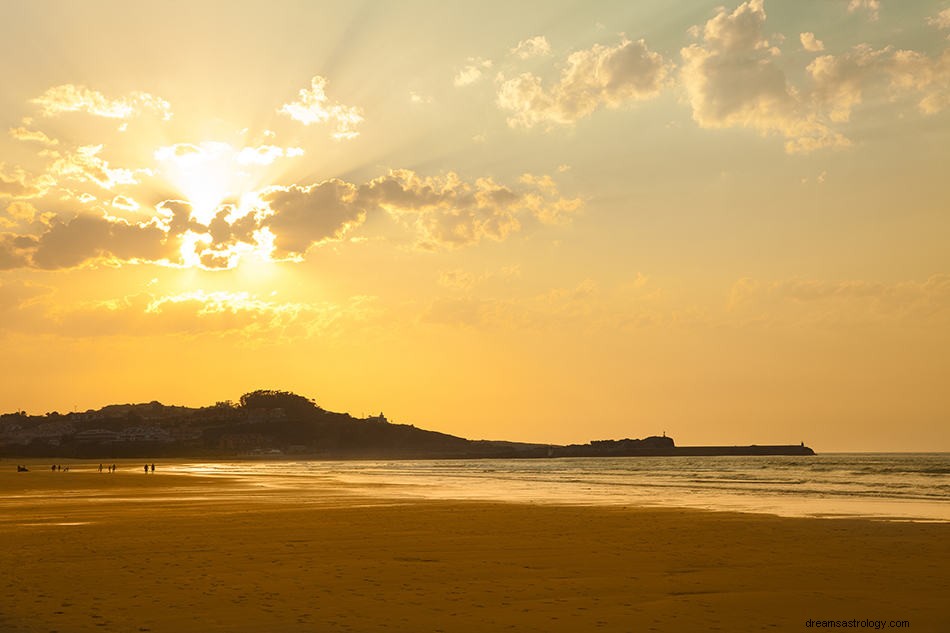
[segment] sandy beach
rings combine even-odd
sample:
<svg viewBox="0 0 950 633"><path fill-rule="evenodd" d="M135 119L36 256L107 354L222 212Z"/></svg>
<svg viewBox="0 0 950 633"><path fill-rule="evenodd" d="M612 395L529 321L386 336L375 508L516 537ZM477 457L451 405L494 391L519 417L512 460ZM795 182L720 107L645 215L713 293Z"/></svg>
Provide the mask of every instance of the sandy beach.
<svg viewBox="0 0 950 633"><path fill-rule="evenodd" d="M393 500L326 488L299 496L227 480L161 473L147 475L127 464L114 474L78 469L64 474L35 469L20 474L6 461L0 471L0 587L0 631L11 632L358 631L804 631L808 620L858 621L873 620L909 622L911 631L950 631L950 611L942 602L950 592L950 524L780 518L766 515L667 509Z"/></svg>

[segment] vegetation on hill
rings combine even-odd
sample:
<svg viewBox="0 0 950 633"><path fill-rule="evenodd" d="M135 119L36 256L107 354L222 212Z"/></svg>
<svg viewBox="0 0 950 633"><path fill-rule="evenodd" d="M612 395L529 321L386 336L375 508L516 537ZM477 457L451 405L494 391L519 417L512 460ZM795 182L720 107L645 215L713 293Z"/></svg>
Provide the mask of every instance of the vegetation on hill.
<svg viewBox="0 0 950 633"><path fill-rule="evenodd" d="M22 411L0 416L0 455L85 457L238 456L256 456L301 455L330 458L375 457L457 457L510 454L514 443L477 442L408 425L391 423L382 415L366 418L355 418L348 414L327 411L308 398L287 391L257 390L242 395L237 403L224 401L209 407L195 408L164 405L156 401L144 404L110 405L97 410L64 414L52 412L42 416L31 416Z"/></svg>

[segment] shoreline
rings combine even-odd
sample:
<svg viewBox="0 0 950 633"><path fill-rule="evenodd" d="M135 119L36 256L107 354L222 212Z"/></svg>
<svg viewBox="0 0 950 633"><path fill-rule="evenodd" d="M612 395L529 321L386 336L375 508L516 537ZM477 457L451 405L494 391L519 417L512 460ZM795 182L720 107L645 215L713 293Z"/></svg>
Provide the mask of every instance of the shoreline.
<svg viewBox="0 0 950 633"><path fill-rule="evenodd" d="M674 508L718 512L732 512L793 518L858 519L871 521L950 524L950 502L921 496L878 495L875 489L868 495L807 491L705 487L664 480L644 479L641 474L663 472L635 468L628 483L617 488L589 479L584 464L596 464L598 459L578 458L578 467L562 473L568 484L548 475L536 480L538 473L559 471L525 469L519 460L503 460L485 470L474 468L472 460L441 460L436 468L431 460L396 461L390 460L329 461L325 460L186 460L157 463L158 472L146 476L180 475L204 480L241 482L250 491L261 487L309 497L319 485L334 497L344 494L358 498L381 496L395 502L419 500L468 501L491 503L522 503L562 506ZM103 472L97 472L99 461L62 462L70 467L70 472L50 472L50 460L39 464L28 462L30 473L14 473L26 486L55 487L62 485L61 477L96 475L110 477L135 475L142 478L146 459L117 459L118 473L107 472L110 463L103 462ZM694 475L667 465L665 471L705 477L706 465ZM17 464L0 465L0 474L8 476ZM497 468L505 476L493 478ZM512 463L518 466L509 473L507 469Z"/></svg>
<svg viewBox="0 0 950 633"><path fill-rule="evenodd" d="M950 558L950 525L852 519L822 520L675 508L586 506L407 499L343 493L335 483L315 484L310 495L300 497L285 489L250 486L238 480L157 472L148 476L128 470L98 478L77 472L34 479L36 496L16 496L18 472L0 473L4 578L0 604L0 629L12 633L105 631L437 631L588 631L798 630L808 618L839 619L871 615L910 621L914 631L946 631L950 618L939 606L950 588L944 562Z"/></svg>

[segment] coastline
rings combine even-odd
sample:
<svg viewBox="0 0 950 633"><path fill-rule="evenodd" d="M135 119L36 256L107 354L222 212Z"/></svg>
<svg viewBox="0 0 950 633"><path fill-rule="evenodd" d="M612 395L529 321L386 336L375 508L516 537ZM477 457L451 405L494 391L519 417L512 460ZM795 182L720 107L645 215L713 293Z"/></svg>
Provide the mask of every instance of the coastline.
<svg viewBox="0 0 950 633"><path fill-rule="evenodd" d="M346 493L338 484L314 484L314 494L302 498L224 478L158 473L146 476L130 469L113 474L80 472L31 477L13 472L0 473L4 570L0 629L14 633L103 631L495 631L589 631L799 630L808 619L883 618L909 621L914 631L943 631L950 628L950 616L939 605L950 589L944 565L950 556L950 525L840 519L826 520L652 507L571 506L408 499Z"/></svg>

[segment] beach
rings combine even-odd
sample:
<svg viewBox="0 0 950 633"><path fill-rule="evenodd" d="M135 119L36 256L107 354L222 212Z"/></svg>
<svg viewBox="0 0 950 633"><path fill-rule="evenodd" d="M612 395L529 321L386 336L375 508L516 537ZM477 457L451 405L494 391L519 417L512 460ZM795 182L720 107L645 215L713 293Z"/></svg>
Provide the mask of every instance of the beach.
<svg viewBox="0 0 950 633"><path fill-rule="evenodd" d="M0 477L2 564L0 630L9 632L180 631L786 631L809 630L808 621L851 621L862 631L907 621L913 631L950 631L950 611L941 603L950 593L950 523L937 523L801 518L674 508L565 505L395 498L308 481L305 495L231 479L166 473L144 474L140 466L123 464L117 473L99 473L88 466L64 474L35 469L20 474L5 462Z"/></svg>

